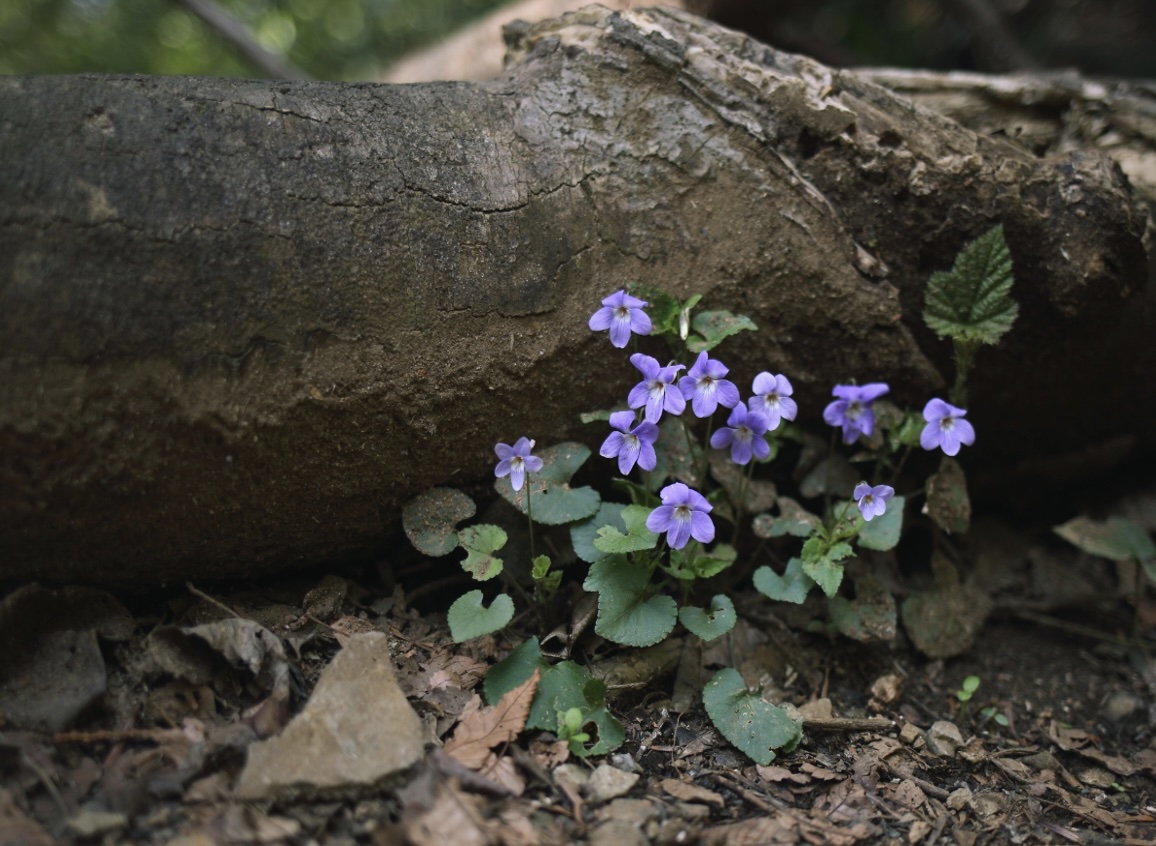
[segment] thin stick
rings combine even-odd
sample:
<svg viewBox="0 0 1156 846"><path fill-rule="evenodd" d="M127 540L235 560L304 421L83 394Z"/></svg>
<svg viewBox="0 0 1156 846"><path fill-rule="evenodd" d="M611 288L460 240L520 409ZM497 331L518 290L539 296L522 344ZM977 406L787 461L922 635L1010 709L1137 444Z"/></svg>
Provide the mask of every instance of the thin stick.
<svg viewBox="0 0 1156 846"><path fill-rule="evenodd" d="M274 78L298 81L308 81L313 78L280 56L268 50L260 44L248 26L212 0L176 0L239 51L246 60Z"/></svg>

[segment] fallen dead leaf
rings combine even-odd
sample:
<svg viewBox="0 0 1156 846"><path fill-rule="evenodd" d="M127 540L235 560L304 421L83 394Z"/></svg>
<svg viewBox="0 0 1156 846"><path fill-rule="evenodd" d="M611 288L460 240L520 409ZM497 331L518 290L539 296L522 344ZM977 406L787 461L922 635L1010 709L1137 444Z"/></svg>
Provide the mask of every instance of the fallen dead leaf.
<svg viewBox="0 0 1156 846"><path fill-rule="evenodd" d="M675 779L665 779L659 783L658 787L669 795L682 801L716 805L720 807L725 807L725 801L720 794L689 782Z"/></svg>
<svg viewBox="0 0 1156 846"><path fill-rule="evenodd" d="M446 745L445 751L463 764L477 770L486 762L492 749L501 744L511 742L524 729L532 700L540 678L540 671L536 669L532 676L523 684L506 693L497 704L492 707L470 711L469 706L453 735Z"/></svg>

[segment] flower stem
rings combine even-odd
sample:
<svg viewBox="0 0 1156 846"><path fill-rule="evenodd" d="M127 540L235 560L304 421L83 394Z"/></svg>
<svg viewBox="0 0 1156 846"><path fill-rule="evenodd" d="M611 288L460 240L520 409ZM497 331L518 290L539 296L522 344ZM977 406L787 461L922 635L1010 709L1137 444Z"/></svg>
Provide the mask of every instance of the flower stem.
<svg viewBox="0 0 1156 846"><path fill-rule="evenodd" d="M526 483L526 501L527 509L529 541L531 564L532 567L535 556L535 550L531 498L531 493L532 483L527 476Z"/></svg>
<svg viewBox="0 0 1156 846"><path fill-rule="evenodd" d="M967 404L967 378L973 366L978 345L973 342L962 341L957 339L953 341L956 370L955 382L951 390L951 404L965 408Z"/></svg>
<svg viewBox="0 0 1156 846"><path fill-rule="evenodd" d="M732 536L732 546L737 547L742 521L745 516L745 498L753 472L755 461L753 457L746 466L739 485L737 500L734 504L735 512L734 530Z"/></svg>

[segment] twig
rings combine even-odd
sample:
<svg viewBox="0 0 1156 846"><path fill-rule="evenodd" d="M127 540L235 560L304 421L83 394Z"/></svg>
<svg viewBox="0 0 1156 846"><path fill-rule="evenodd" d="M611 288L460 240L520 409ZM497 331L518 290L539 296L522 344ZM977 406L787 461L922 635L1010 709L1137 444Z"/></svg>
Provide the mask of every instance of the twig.
<svg viewBox="0 0 1156 846"><path fill-rule="evenodd" d="M259 43L248 26L236 18L213 0L176 0L232 45L252 64L274 78L301 81L312 80L310 76L282 57L268 50Z"/></svg>
<svg viewBox="0 0 1156 846"><path fill-rule="evenodd" d="M842 732L858 732L885 731L895 728L895 723L890 719L880 717L876 718L841 718L807 719L803 720L803 729L813 731Z"/></svg>
<svg viewBox="0 0 1156 846"><path fill-rule="evenodd" d="M233 618L244 618L243 616L219 600L204 592L196 588L191 582L186 582L186 587L191 594L213 605Z"/></svg>

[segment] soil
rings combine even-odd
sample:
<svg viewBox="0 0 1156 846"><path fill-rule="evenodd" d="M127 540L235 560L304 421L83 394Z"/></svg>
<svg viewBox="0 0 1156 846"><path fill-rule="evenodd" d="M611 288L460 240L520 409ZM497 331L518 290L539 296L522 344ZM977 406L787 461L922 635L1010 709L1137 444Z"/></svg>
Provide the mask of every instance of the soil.
<svg viewBox="0 0 1156 846"><path fill-rule="evenodd" d="M1152 722L1156 669L1145 639L1128 644L1133 607L1118 596L1083 604L1074 612L1026 612L999 598L970 649L956 658L932 660L920 654L901 631L890 640L862 643L807 628L803 613L752 596L739 602L741 621L722 646L680 639L678 674L665 661L642 684L611 686L610 710L625 725L626 741L611 755L579 760L545 732L514 732L487 765L470 770L432 743L417 762L389 780L275 801L240 800L234 790L251 742L278 734L305 706L323 670L358 631L385 632L398 681L430 732L444 742L468 716L487 669L536 629L525 617L499 634L453 646L445 624L442 596L432 586L456 577L420 562L410 571L380 568L293 577L258 585L184 589L115 599L97 590L21 588L8 596L0 613L9 654L0 685L9 723L0 734L0 843L290 844L625 844L1156 843L1156 742ZM682 682L729 659L772 700L797 707L805 722L802 744L759 767L720 737ZM88 654L78 637L61 665L53 643L66 618L77 629L91 624L99 650ZM241 620L230 643L191 644L182 627ZM56 667L53 686L25 683L12 651ZM615 650L589 636L573 645L574 660L613 658ZM79 694L89 662L104 663L104 692ZM981 681L965 710L956 694L969 675ZM251 635L262 630L277 635L254 654ZM1114 577L1107 565L1081 558L1081 563ZM275 671L280 644L288 673Z"/></svg>

